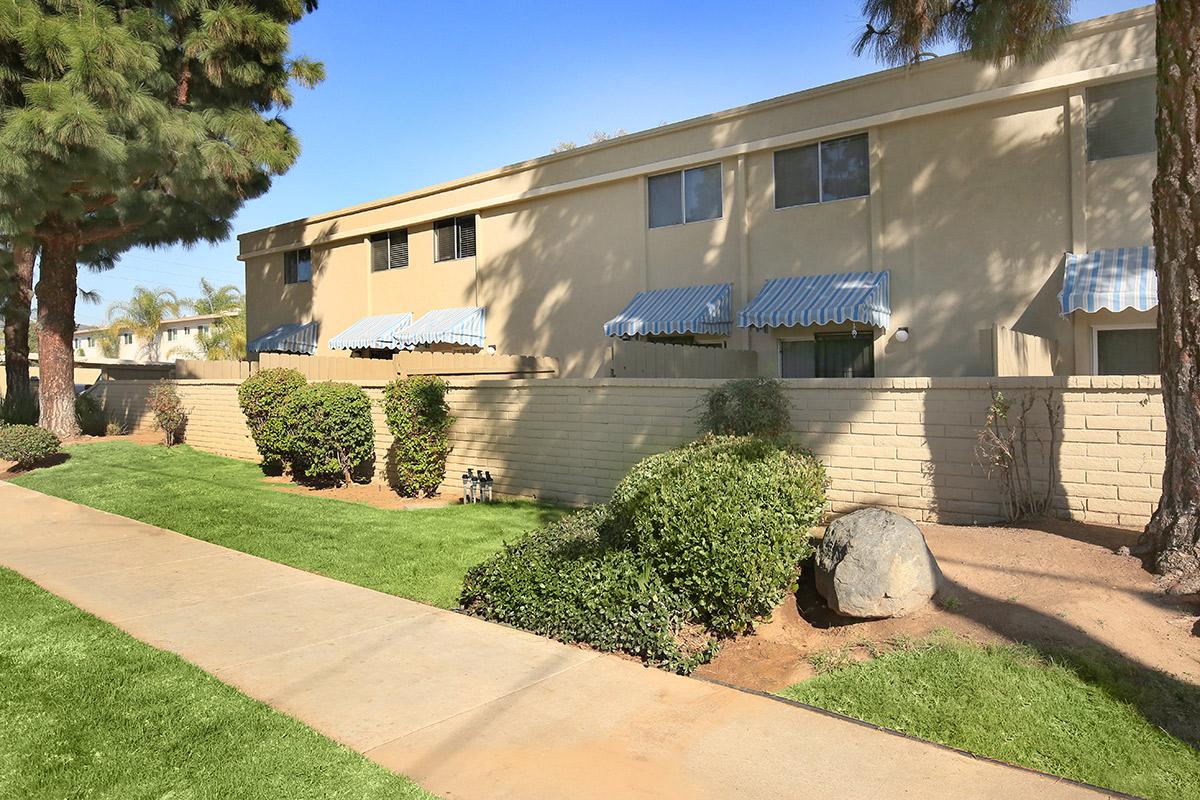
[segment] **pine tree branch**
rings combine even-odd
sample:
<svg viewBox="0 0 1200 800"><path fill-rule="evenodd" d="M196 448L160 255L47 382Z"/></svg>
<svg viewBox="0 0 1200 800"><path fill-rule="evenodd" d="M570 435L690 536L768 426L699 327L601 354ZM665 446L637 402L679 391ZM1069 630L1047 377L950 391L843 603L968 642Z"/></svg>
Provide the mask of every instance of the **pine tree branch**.
<svg viewBox="0 0 1200 800"><path fill-rule="evenodd" d="M81 233L79 240L80 246L125 236L136 231L142 225L140 221L120 224L96 227Z"/></svg>

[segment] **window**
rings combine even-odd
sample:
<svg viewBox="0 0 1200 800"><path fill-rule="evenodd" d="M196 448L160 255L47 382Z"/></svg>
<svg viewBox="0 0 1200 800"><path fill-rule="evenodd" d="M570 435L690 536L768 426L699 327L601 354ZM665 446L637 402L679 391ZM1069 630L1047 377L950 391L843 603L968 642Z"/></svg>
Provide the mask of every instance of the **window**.
<svg viewBox="0 0 1200 800"><path fill-rule="evenodd" d="M298 250L286 252L284 256L284 262L285 274L284 279L286 284L304 283L311 282L312 268L311 249L304 248Z"/></svg>
<svg viewBox="0 0 1200 800"><path fill-rule="evenodd" d="M653 228L721 218L722 214L722 169L719 163L691 169L652 176L648 177L649 227Z"/></svg>
<svg viewBox="0 0 1200 800"><path fill-rule="evenodd" d="M866 133L774 152L775 205L776 209L865 196L869 194L869 161L868 138Z"/></svg>
<svg viewBox="0 0 1200 800"><path fill-rule="evenodd" d="M1094 328L1095 373L1099 375L1124 375L1155 374L1159 373L1159 359L1158 336L1156 328Z"/></svg>
<svg viewBox="0 0 1200 800"><path fill-rule="evenodd" d="M74 341L74 345L76 349L80 349L81 345L81 339L79 338L75 338Z"/></svg>
<svg viewBox="0 0 1200 800"><path fill-rule="evenodd" d="M123 343L126 345L132 345L133 341L132 333L124 333L122 335Z"/></svg>
<svg viewBox="0 0 1200 800"><path fill-rule="evenodd" d="M370 238L371 271L384 271L391 269L403 268L408 266L408 232L406 228L392 231L372 234Z"/></svg>
<svg viewBox="0 0 1200 800"><path fill-rule="evenodd" d="M186 335L191 335L191 327L189 326L185 326L183 330L185 336Z"/></svg>
<svg viewBox="0 0 1200 800"><path fill-rule="evenodd" d="M1086 90L1086 127L1088 160L1093 161L1130 155L1156 152L1155 124L1156 108L1155 77L1148 77L1091 87Z"/></svg>
<svg viewBox="0 0 1200 800"><path fill-rule="evenodd" d="M202 335L207 334L210 326L204 325L197 325L197 334Z"/></svg>
<svg viewBox="0 0 1200 800"><path fill-rule="evenodd" d="M780 341L780 377L785 378L810 378L815 377L815 342L811 340Z"/></svg>
<svg viewBox="0 0 1200 800"><path fill-rule="evenodd" d="M819 334L815 335L815 377L850 378L868 378L874 376L873 350L873 333L869 331L860 331L857 336L850 333L839 333Z"/></svg>
<svg viewBox="0 0 1200 800"><path fill-rule="evenodd" d="M435 261L443 261L476 256L476 222L474 214L436 221L434 226L435 242Z"/></svg>
<svg viewBox="0 0 1200 800"><path fill-rule="evenodd" d="M87 347L91 348L92 347L94 346L94 338L92 337L87 337Z"/></svg>
<svg viewBox="0 0 1200 800"><path fill-rule="evenodd" d="M167 341L171 342L176 341L178 333L177 329L168 329L166 333L167 333Z"/></svg>

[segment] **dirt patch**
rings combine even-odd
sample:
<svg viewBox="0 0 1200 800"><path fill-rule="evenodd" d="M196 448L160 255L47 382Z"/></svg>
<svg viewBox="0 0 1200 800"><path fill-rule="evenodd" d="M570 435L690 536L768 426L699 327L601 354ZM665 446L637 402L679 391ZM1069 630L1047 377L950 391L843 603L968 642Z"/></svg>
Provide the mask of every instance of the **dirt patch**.
<svg viewBox="0 0 1200 800"><path fill-rule="evenodd" d="M285 476L268 476L263 480L279 491L306 494L312 496L365 504L384 509L406 509L437 508L459 504L460 498L450 495L441 495L431 498L407 498L401 496L380 480L369 484L351 484L336 486L313 486L295 483Z"/></svg>
<svg viewBox="0 0 1200 800"><path fill-rule="evenodd" d="M1137 558L1115 554L1116 547L1135 544L1137 531L1050 520L1033 528L960 527L926 524L921 527L946 580L934 604L906 618L871 621L849 620L830 613L814 590L810 571L801 576L801 590L776 608L771 621L760 626L756 633L725 644L714 661L700 668L695 674L758 690L775 691L816 674L813 660L871 657L898 637L923 637L946 628L965 638L982 643L1008 642L1093 647L1113 652L1141 666L1168 673L1194 684L1200 684L1200 639L1191 634L1200 614L1200 597L1165 598Z"/></svg>

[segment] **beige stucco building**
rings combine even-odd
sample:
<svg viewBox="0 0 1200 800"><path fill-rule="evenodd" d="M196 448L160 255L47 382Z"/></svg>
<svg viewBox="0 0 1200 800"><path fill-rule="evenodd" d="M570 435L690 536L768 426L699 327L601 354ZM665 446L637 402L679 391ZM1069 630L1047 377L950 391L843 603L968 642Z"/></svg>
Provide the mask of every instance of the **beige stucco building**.
<svg viewBox="0 0 1200 800"><path fill-rule="evenodd" d="M237 312L226 312L219 314L194 315L165 320L160 324L158 334L151 340L125 329L118 331L115 354L105 354L103 347L102 334L111 330L105 325L77 327L73 342L76 358L92 361L116 361L142 363L166 362L181 358L203 358L197 335L210 331L215 322L227 316L236 316Z"/></svg>
<svg viewBox="0 0 1200 800"><path fill-rule="evenodd" d="M725 286L704 306L709 322L666 339L756 351L759 372L770 375L980 376L1024 371L1063 374L1154 371L1153 296L1130 300L1131 265L1151 242L1150 189L1155 169L1153 130L1154 14L1146 7L1072 26L1051 61L998 68L955 55L869 75L539 158L413 192L243 234L238 238L246 272L249 338L297 342L318 355L363 354L391 347L494 347L498 352L555 356L565 376L604 376L609 343L604 324L617 318L639 291ZM857 298L871 313L837 313L837 296L800 282L772 301L768 280L850 274L860 287L886 272L882 289ZM479 309L449 313L448 335L408 336L402 332L432 310ZM1063 312L1064 269L1073 260L1089 270L1067 294L1101 310ZM362 347L371 336L384 336L384 347Z"/></svg>

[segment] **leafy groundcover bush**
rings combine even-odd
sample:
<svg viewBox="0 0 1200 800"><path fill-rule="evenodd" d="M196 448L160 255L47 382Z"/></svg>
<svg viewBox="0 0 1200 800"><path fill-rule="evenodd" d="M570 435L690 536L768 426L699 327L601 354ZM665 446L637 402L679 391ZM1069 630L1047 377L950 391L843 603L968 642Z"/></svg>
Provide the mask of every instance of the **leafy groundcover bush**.
<svg viewBox="0 0 1200 800"><path fill-rule="evenodd" d="M812 553L808 530L818 521L824 504L825 476L821 465L810 454L756 438L710 437L639 462L617 488L609 506L587 510L526 536L467 574L461 603L467 612L570 642L585 642L601 650L629 652L656 666L686 673L712 656L719 638L751 629L756 618L768 613L795 584L799 564Z"/></svg>
<svg viewBox="0 0 1200 800"><path fill-rule="evenodd" d="M286 368L273 368L259 371L242 382L238 389L239 404L247 420L247 425L262 459L263 471L278 473L283 469L287 448L287 430L284 424L282 411L285 403L293 394L307 383L305 377L297 370Z"/></svg>
<svg viewBox="0 0 1200 800"><path fill-rule="evenodd" d="M454 421L445 398L447 385L440 377L419 375L395 379L385 387L383 408L389 429L395 440L389 451L389 478L398 492L404 496L431 495L443 481L449 449L449 431Z"/></svg>
<svg viewBox="0 0 1200 800"><path fill-rule="evenodd" d="M281 422L286 432L284 443L285 459L291 463L293 475L318 480L341 480L350 483L374 458L374 434L370 400L361 387L346 383L323 382L302 386L289 396L281 411Z"/></svg>
<svg viewBox="0 0 1200 800"><path fill-rule="evenodd" d="M31 425L0 425L0 459L14 461L23 469L28 469L43 460L60 452L61 441L55 434L45 429Z"/></svg>

